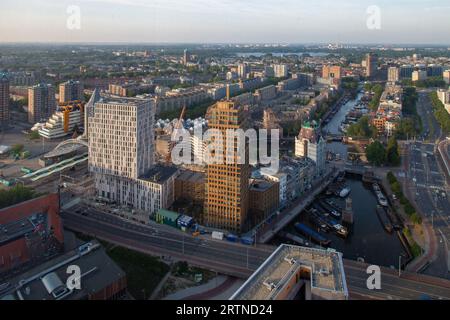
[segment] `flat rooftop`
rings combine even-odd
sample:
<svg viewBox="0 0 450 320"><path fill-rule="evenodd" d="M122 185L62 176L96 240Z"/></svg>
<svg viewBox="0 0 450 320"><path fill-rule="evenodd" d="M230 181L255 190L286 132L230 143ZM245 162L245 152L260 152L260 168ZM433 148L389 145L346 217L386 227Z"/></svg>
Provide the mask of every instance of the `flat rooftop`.
<svg viewBox="0 0 450 320"><path fill-rule="evenodd" d="M125 277L125 273L109 258L98 242L93 241L79 247L74 250L59 256L5 282L0 284L0 300L68 300L85 298L88 294L98 292L112 283ZM66 285L68 277L72 275L67 273L67 268L71 265L76 265L80 267L81 271L81 290L69 290ZM64 293L60 296L54 297L53 292ZM54 290L49 293L49 283ZM52 278L46 282L45 278Z"/></svg>
<svg viewBox="0 0 450 320"><path fill-rule="evenodd" d="M255 191L263 192L266 191L271 188L274 184L274 182L269 181L261 179L252 179L250 185L250 190Z"/></svg>
<svg viewBox="0 0 450 320"><path fill-rule="evenodd" d="M187 170L185 170L181 172L181 173L177 178L177 180L194 183L204 183L205 179L205 175L204 173Z"/></svg>
<svg viewBox="0 0 450 320"><path fill-rule="evenodd" d="M148 181L156 183L163 183L166 181L175 174L178 170L178 168L170 166L163 166L159 165L154 167L147 172L145 174L140 176L139 179L140 180Z"/></svg>
<svg viewBox="0 0 450 320"><path fill-rule="evenodd" d="M271 255L235 293L231 298L233 300L276 300L280 292L284 290L292 278L297 274L299 270L305 270L310 276L311 289L317 293L324 292L324 296L331 294L337 296L348 297L348 293L342 259L342 254L333 250L324 250L283 244Z"/></svg>

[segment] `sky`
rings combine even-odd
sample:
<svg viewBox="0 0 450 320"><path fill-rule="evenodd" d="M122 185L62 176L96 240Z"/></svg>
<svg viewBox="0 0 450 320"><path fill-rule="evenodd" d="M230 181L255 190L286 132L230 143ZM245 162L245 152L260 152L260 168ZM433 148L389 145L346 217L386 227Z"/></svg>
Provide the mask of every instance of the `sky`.
<svg viewBox="0 0 450 320"><path fill-rule="evenodd" d="M393 44L450 44L450 0L233 0L0 0L0 42L103 42L148 43L370 43Z"/></svg>

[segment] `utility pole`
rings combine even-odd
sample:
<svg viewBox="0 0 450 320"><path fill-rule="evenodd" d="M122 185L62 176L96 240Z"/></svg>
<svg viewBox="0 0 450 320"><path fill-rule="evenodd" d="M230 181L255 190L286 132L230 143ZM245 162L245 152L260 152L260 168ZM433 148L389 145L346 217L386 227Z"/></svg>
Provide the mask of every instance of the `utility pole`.
<svg viewBox="0 0 450 320"><path fill-rule="evenodd" d="M183 232L182 239L182 253L184 256L185 252L185 237Z"/></svg>
<svg viewBox="0 0 450 320"><path fill-rule="evenodd" d="M247 253L246 256L247 260L246 258L247 262L246 260L247 270L249 269L249 250L247 246L246 253Z"/></svg>

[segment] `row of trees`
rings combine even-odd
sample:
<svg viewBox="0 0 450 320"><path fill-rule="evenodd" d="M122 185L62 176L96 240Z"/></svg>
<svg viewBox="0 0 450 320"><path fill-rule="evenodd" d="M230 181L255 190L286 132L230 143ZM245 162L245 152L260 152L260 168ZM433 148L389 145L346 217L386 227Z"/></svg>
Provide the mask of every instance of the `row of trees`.
<svg viewBox="0 0 450 320"><path fill-rule="evenodd" d="M417 224L421 224L423 222L422 221L421 217L417 214L416 210L409 200L404 195L402 187L399 182L395 176L392 172L388 172L387 175L387 179L390 185L392 191L397 197L402 205L404 209L404 211L410 218L413 223Z"/></svg>
<svg viewBox="0 0 450 320"><path fill-rule="evenodd" d="M403 117L399 123L396 131L396 135L397 139L407 139L407 137L412 137L418 135L422 130L422 122L420 118L417 113L417 109L416 107L418 99L416 88L412 87L406 87L403 92L402 109Z"/></svg>
<svg viewBox="0 0 450 320"><path fill-rule="evenodd" d="M434 112L435 117L440 124L441 127L444 133L449 133L450 131L450 115L445 108L443 104L439 99L437 95L437 92L433 92L431 93L430 94L430 98L433 106Z"/></svg>
<svg viewBox="0 0 450 320"><path fill-rule="evenodd" d="M366 151L366 156L368 160L372 165L379 166L385 165L392 166L399 166L401 162L400 154L399 153L399 149L397 141L395 137L391 137L388 141L386 148L379 140L377 140L367 146Z"/></svg>
<svg viewBox="0 0 450 320"><path fill-rule="evenodd" d="M420 88L432 88L437 87L442 88L446 86L446 84L442 76L438 76L434 77L430 77L425 80L413 81L410 79L403 80L402 83L405 86L414 86Z"/></svg>
<svg viewBox="0 0 450 320"><path fill-rule="evenodd" d="M383 93L384 89L380 84L376 84L366 83L364 87L365 92L366 91L370 91L374 93L374 95L369 103L369 109L373 111L376 111L378 108L382 93Z"/></svg>

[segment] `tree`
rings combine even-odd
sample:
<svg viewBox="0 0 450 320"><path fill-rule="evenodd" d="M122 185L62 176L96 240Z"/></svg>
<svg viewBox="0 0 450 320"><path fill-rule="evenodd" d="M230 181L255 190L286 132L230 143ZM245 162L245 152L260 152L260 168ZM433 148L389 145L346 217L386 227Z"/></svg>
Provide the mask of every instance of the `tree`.
<svg viewBox="0 0 450 320"><path fill-rule="evenodd" d="M37 195L34 190L28 187L19 184L8 190L0 190L0 209L14 205L19 203L36 197Z"/></svg>
<svg viewBox="0 0 450 320"><path fill-rule="evenodd" d="M399 166L401 162L401 161L398 149L398 144L396 139L392 136L388 141L388 144L386 150L386 162L391 166Z"/></svg>
<svg viewBox="0 0 450 320"><path fill-rule="evenodd" d="M380 141L377 140L367 146L366 151L366 156L368 160L372 165L379 166L383 165L386 161L386 151L383 145Z"/></svg>
<svg viewBox="0 0 450 320"><path fill-rule="evenodd" d="M364 116L359 119L357 123L353 124L348 128L347 132L347 136L355 137L359 137L372 138L376 137L376 128L371 125L368 116Z"/></svg>

